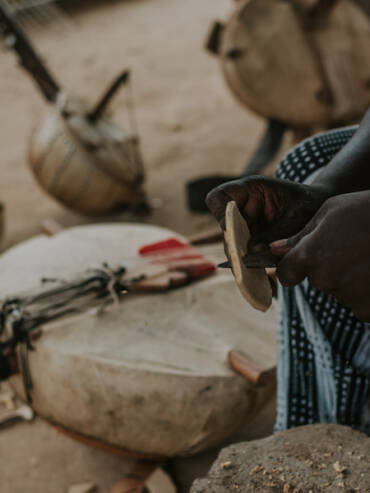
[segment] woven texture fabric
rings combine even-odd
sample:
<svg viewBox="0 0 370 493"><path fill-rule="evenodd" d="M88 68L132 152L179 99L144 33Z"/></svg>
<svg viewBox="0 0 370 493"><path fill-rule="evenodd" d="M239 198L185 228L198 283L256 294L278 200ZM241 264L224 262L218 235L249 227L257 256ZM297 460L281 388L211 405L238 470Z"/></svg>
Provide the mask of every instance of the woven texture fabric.
<svg viewBox="0 0 370 493"><path fill-rule="evenodd" d="M279 337L278 382L278 406L275 430L279 431L301 425L320 422L333 422L351 426L370 434L370 325L359 321L350 310L337 303L334 298L314 288L306 281L293 288L279 287ZM289 152L281 162L277 171L277 177L297 182L310 183L320 170L324 166L334 157L353 135L357 127L348 127L317 135L304 141Z"/></svg>

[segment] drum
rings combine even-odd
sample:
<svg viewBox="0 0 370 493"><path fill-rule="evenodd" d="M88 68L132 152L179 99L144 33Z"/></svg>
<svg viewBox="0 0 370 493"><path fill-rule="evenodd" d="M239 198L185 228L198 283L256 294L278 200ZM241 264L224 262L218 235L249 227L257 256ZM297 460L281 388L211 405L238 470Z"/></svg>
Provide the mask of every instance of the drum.
<svg viewBox="0 0 370 493"><path fill-rule="evenodd" d="M62 204L76 211L86 214L104 214L124 209L129 206L134 207L144 202L143 182L144 172L138 142L108 118L101 118L92 124L86 116L88 110L85 102L75 97L69 97L64 103L61 108L57 105L51 108L46 117L36 125L30 139L28 153L30 167L35 177L43 189Z"/></svg>
<svg viewBox="0 0 370 493"><path fill-rule="evenodd" d="M236 2L233 14L224 27L217 23L207 45L220 56L222 71L229 87L238 100L258 114L270 119L276 119L293 127L332 126L342 122L349 123L361 117L370 104L370 64L368 53L370 38L370 22L365 12L351 0L341 0L334 3L327 15L319 15L316 20L303 16L295 3L282 0L241 0Z"/></svg>
<svg viewBox="0 0 370 493"><path fill-rule="evenodd" d="M230 273L222 271L208 278L181 288L158 294L130 294L117 306L100 314L95 311L66 317L43 326L41 337L33 343L35 351L29 351L29 366L33 384L32 396L34 409L43 417L76 435L107 445L153 458L192 454L221 443L241 426L262 402L259 396L273 393L274 387L258 388L231 370L227 362L227 353L234 348L243 351L267 368L276 364L275 343L277 316L275 305L265 314L255 311L243 300ZM111 266L123 265L129 268L138 262L138 248L145 244L174 236L173 232L160 227L132 224L109 224L77 227L62 232L53 237L38 236L11 249L0 257L0 299L39 287L41 278L70 280L83 271L100 267L105 261ZM11 379L17 391L22 394L22 378L16 376Z"/></svg>

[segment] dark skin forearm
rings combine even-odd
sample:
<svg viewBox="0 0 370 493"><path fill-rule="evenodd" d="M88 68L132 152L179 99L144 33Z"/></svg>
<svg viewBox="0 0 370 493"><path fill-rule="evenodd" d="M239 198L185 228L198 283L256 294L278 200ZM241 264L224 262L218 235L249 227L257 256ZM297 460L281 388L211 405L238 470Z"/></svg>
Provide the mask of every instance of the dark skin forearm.
<svg viewBox="0 0 370 493"><path fill-rule="evenodd" d="M315 187L327 190L330 195L336 195L366 190L370 190L370 108L362 121L359 128L353 137L321 172L312 184Z"/></svg>

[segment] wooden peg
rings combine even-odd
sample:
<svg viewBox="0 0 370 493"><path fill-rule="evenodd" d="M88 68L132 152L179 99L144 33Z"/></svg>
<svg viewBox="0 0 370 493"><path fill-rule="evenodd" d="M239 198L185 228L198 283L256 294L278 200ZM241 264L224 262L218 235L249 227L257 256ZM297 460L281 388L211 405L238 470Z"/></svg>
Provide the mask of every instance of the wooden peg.
<svg viewBox="0 0 370 493"><path fill-rule="evenodd" d="M228 354L228 360L231 367L235 371L244 377L250 382L255 385L260 386L270 385L275 383L276 379L276 368L274 367L266 370L262 368L262 366L247 355L244 352L236 350L231 350Z"/></svg>

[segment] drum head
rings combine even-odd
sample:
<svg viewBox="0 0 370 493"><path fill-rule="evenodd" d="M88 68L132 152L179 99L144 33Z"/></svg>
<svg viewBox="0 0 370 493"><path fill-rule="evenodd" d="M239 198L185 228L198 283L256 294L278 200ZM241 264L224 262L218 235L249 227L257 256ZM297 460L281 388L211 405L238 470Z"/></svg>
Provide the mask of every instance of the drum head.
<svg viewBox="0 0 370 493"><path fill-rule="evenodd" d="M101 315L87 313L63 319L43 327L43 334L29 355L34 388L32 394L34 408L40 415L75 432L116 447L153 456L169 456L191 454L222 442L246 420L258 397L256 389L230 370L227 361L228 350L235 348L242 350L267 367L275 365L275 339L277 316L275 307L265 314L258 313L248 306L238 291L231 274L223 272L203 281L163 294L128 295L117 308ZM0 258L0 297L4 298L12 294L39 287L41 277L72 279L86 269L100 267L105 261L114 266L121 264L130 267L140 260L136 251L144 244L174 236L173 232L163 228L133 224L115 225L73 227L53 237L37 237L11 249ZM15 376L14 382L20 393L22 387L20 378Z"/></svg>

